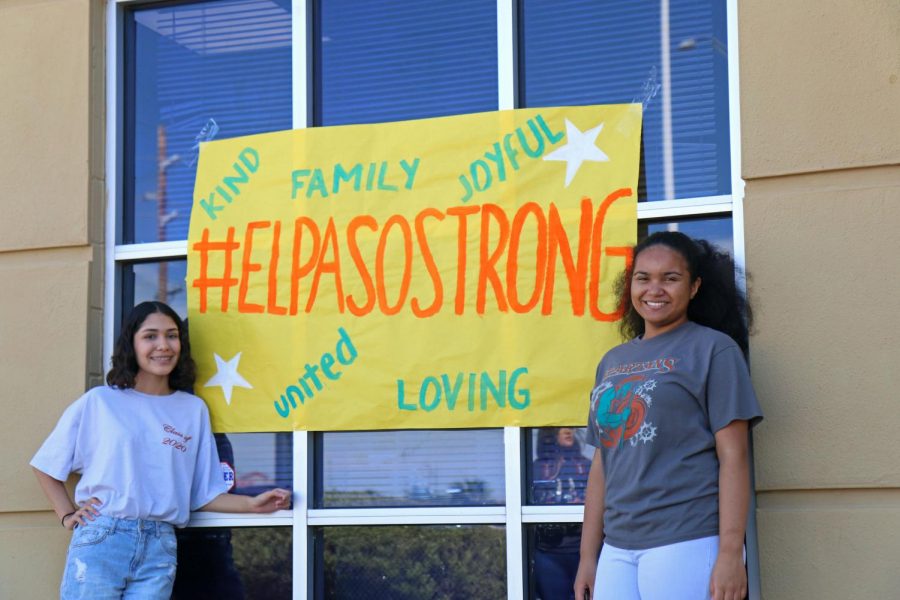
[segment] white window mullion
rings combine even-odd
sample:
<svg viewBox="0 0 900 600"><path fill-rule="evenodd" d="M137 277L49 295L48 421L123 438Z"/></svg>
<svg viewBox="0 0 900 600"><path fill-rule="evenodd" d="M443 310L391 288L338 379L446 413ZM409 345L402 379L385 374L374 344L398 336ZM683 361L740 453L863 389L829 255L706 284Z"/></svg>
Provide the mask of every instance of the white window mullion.
<svg viewBox="0 0 900 600"><path fill-rule="evenodd" d="M309 450L311 435L308 431L294 431L293 436L293 509L292 530L293 599L298 600L312 598L313 580L311 576L313 558L310 554L309 508L310 494L312 488L309 484Z"/></svg>
<svg viewBox="0 0 900 600"><path fill-rule="evenodd" d="M293 487L294 493L292 544L292 595L295 600L313 599L313 558L310 554L311 542L309 523L309 495L312 489L309 470L311 433L304 431L294 431L293 436ZM312 126L311 85L313 75L312 28L313 0L292 0L292 127L296 130Z"/></svg>
<svg viewBox="0 0 900 600"><path fill-rule="evenodd" d="M521 465L522 429L518 427L504 427L505 472L506 525L506 550L508 599L513 600L524 598L524 578L525 550L523 542L522 507L522 470Z"/></svg>
<svg viewBox="0 0 900 600"><path fill-rule="evenodd" d="M516 44L516 0L497 0L497 44L498 52L497 57L498 79L498 110L504 110L516 108L517 67L516 62L517 49Z"/></svg>

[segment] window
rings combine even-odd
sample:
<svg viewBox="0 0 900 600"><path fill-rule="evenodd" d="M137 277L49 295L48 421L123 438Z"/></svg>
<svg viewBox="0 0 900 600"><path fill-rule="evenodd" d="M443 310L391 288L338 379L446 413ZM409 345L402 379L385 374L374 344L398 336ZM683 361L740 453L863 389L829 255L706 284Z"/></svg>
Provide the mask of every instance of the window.
<svg viewBox="0 0 900 600"><path fill-rule="evenodd" d="M138 2L113 0L108 9L109 53L107 271L105 356L109 356L119 320L138 301L160 298L186 316L185 263L187 233L199 144L204 141L291 128L391 121L524 107L642 101L645 114L639 192L639 236L672 228L711 240L743 261L736 94L736 56L728 35L735 30L736 3L710 0L609 1L497 0L350 2L346 0L226 0ZM239 596L283 598L473 597L548 598L570 586L572 550L576 557L587 465L592 454L578 422L574 428L237 434L218 436L224 457L230 452L236 493L251 493L277 485L296 490L292 516L196 516L181 545L195 568L178 577L183 597L193 597L195 589L216 590L217 597ZM215 589L210 572L226 585Z"/></svg>

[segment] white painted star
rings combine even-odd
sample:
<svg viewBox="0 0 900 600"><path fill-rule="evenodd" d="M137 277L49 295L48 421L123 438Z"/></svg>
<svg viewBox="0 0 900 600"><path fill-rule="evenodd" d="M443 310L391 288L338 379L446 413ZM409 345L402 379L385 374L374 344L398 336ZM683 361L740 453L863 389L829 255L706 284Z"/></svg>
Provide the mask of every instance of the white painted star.
<svg viewBox="0 0 900 600"><path fill-rule="evenodd" d="M254 388L237 371L241 356L241 352L238 352L233 358L227 361L223 360L219 355L214 353L214 357L217 365L217 373L207 381L204 387L220 386L223 391L226 403L230 405L233 387L241 387L249 389Z"/></svg>
<svg viewBox="0 0 900 600"><path fill-rule="evenodd" d="M565 187L568 187L583 162L588 161L602 162L610 160L608 156L595 145L595 141L603 127L603 123L583 133L567 119L565 119L567 143L543 157L543 160L567 161Z"/></svg>

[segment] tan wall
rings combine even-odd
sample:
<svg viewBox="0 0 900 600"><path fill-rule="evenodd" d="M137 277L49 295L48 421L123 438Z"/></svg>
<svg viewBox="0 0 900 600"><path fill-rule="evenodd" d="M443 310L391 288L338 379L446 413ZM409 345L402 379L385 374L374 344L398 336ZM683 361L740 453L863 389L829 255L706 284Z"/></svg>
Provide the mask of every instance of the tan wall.
<svg viewBox="0 0 900 600"><path fill-rule="evenodd" d="M900 541L900 412L897 408L900 332L896 319L900 308L900 26L900 4L892 0L845 2L841 0L761 0L739 3L743 175L747 181L744 210L747 259L757 311L757 331L751 350L753 376L768 418L755 434L762 593L766 600L878 599L898 597Z"/></svg>
<svg viewBox="0 0 900 600"><path fill-rule="evenodd" d="M27 463L60 414L102 371L100 346L102 293L103 161L103 91L102 2L91 0L0 0L0 190L0 279L4 284L0 297L0 412L0 434L4 459L0 463L0 557L0 598L53 598L59 582L67 538L34 479Z"/></svg>

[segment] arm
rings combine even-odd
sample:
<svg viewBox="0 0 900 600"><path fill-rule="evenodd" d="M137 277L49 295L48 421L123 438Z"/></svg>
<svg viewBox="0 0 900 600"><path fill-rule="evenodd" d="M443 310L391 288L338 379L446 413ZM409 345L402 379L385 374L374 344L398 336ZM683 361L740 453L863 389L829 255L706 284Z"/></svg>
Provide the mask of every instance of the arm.
<svg viewBox="0 0 900 600"><path fill-rule="evenodd" d="M280 509L288 509L291 505L291 491L277 488L262 493L256 496L247 496L225 493L221 494L198 510L229 513L270 513Z"/></svg>
<svg viewBox="0 0 900 600"><path fill-rule="evenodd" d="M42 489L65 528L70 530L74 528L76 524L85 525L85 518L91 520L100 514L94 506L101 502L96 498L89 499L83 507L74 507L64 483L33 467L32 467Z"/></svg>
<svg viewBox="0 0 900 600"><path fill-rule="evenodd" d="M743 548L750 493L748 434L748 421L737 420L715 433L716 449L719 461L719 552L710 582L710 592L713 600L741 600L747 595L747 580L743 557Z"/></svg>
<svg viewBox="0 0 900 600"><path fill-rule="evenodd" d="M603 538L603 518L605 506L605 477L601 453L598 448L594 453L585 492L585 500L580 552L580 560L575 582L575 600L589 600L593 595L593 590L598 558Z"/></svg>

